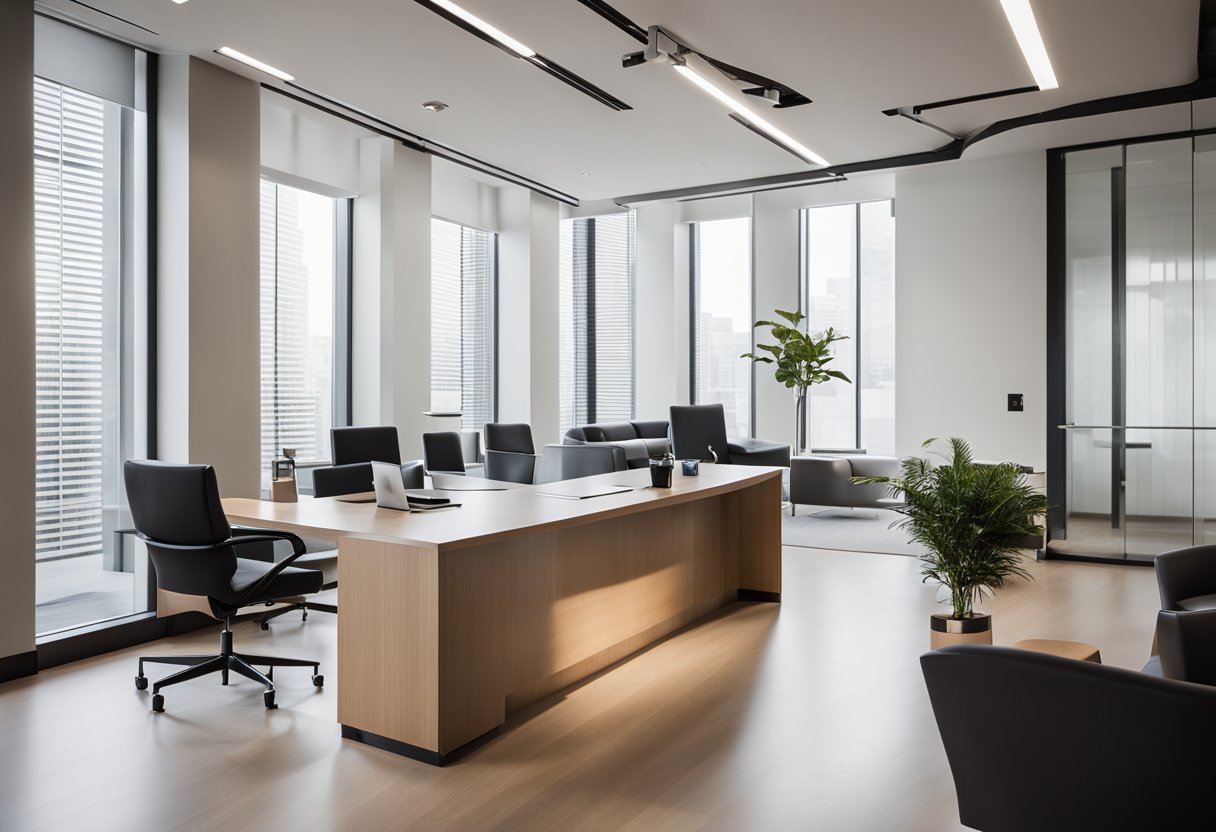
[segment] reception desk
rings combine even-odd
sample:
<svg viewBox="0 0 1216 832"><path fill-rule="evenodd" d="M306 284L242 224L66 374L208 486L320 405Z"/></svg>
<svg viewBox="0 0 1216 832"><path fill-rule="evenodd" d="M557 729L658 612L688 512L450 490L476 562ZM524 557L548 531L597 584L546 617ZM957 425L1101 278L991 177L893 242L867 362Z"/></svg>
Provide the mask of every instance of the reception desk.
<svg viewBox="0 0 1216 832"><path fill-rule="evenodd" d="M298 504L227 498L223 503L230 519L339 541L338 632L338 717L344 736L436 764L446 762L472 741L502 724L510 713L598 671L720 607L738 600L779 601L781 588L780 525L781 471L773 468L702 465L700 477L675 476L671 490L648 488L649 472L643 468L576 481L633 487L628 492L577 500L542 495L562 484L497 491L451 492L462 507L427 513L407 513L330 499L301 498Z"/></svg>

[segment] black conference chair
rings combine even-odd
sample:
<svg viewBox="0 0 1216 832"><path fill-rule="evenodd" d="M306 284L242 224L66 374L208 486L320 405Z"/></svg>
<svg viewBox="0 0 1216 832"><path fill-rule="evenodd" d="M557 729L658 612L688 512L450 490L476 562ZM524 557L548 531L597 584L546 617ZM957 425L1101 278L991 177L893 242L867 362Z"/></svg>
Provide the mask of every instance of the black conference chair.
<svg viewBox="0 0 1216 832"><path fill-rule="evenodd" d="M1216 771L1216 688L1035 652L983 645L956 645L921 655L920 663L955 784L961 822L971 828L993 832L1101 830L1105 832L1201 828L1212 815L1210 790Z"/></svg>
<svg viewBox="0 0 1216 832"><path fill-rule="evenodd" d="M1199 545L1156 555L1154 562L1162 609L1169 610L1216 610L1216 545Z"/></svg>
<svg viewBox="0 0 1216 832"><path fill-rule="evenodd" d="M232 671L264 685L264 706L275 709L274 666L312 667L312 683L320 689L324 683L317 661L239 654L233 648L231 617L242 607L291 599L321 590L323 579L321 572L294 566L305 550L303 542L297 535L277 530L230 526L223 512L215 472L210 465L182 465L153 461L126 461L124 475L128 500L137 536L146 543L159 589L198 598L213 617L224 622L218 655L140 656L135 688L146 690L145 663L187 665L184 669L160 679L152 684L152 711L164 711L162 688L219 671L225 686ZM294 554L278 562L246 559L237 555L249 545L273 544L277 539L291 542ZM255 666L268 667L268 674L261 673Z"/></svg>
<svg viewBox="0 0 1216 832"><path fill-rule="evenodd" d="M485 423L485 474L487 479L499 481L532 484L535 478L536 456L530 426L525 423Z"/></svg>
<svg viewBox="0 0 1216 832"><path fill-rule="evenodd" d="M760 439L748 438L727 439L723 404L715 403L702 405L674 405L670 407L669 428L673 455L680 459L712 460L711 446L719 464L759 465L789 468L791 453L789 444Z"/></svg>
<svg viewBox="0 0 1216 832"><path fill-rule="evenodd" d="M316 469L313 472L313 496L319 498L372 492L374 488L371 462L363 462ZM413 460L400 465L406 489L417 489L425 487L423 461Z"/></svg>
<svg viewBox="0 0 1216 832"><path fill-rule="evenodd" d="M401 459L397 428L393 426L354 426L331 428L331 462L335 466L376 461L400 463Z"/></svg>
<svg viewBox="0 0 1216 832"><path fill-rule="evenodd" d="M465 474L464 447L461 435L454 431L422 433L422 439L425 468L429 472Z"/></svg>
<svg viewBox="0 0 1216 832"><path fill-rule="evenodd" d="M1158 613L1157 624L1158 665L1160 674L1167 678L1212 686L1216 686L1216 610L1177 611L1163 610Z"/></svg>

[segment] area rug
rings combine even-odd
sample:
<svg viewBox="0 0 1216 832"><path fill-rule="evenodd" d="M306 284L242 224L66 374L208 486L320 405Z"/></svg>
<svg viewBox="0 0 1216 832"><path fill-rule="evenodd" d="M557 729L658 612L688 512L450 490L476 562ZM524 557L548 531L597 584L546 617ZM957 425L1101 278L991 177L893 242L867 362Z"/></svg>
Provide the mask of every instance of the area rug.
<svg viewBox="0 0 1216 832"><path fill-rule="evenodd" d="M782 530L783 545L836 550L890 554L916 557L923 553L924 548L910 542L905 531L891 526L902 518L898 513L883 509L841 509L799 505L796 516L790 518L788 509L783 511Z"/></svg>

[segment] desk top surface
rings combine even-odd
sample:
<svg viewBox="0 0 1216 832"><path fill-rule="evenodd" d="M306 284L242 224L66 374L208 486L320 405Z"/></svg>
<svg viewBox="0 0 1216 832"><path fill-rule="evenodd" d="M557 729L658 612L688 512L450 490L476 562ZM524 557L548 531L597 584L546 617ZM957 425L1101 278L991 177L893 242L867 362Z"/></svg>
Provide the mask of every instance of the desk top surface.
<svg viewBox="0 0 1216 832"><path fill-rule="evenodd" d="M224 498L224 510L232 522L273 527L323 536L368 535L424 547L459 548L550 527L575 525L727 493L780 476L781 468L702 464L699 477L684 477L676 470L670 490L650 487L650 472L644 468L581 479L580 483L631 487L630 491L578 500L547 496L537 492L560 489L562 483L526 486L504 491L453 491L450 496L462 506L427 512L405 512L377 507L374 503L350 503L331 498L300 497L297 503L278 503L247 498Z"/></svg>

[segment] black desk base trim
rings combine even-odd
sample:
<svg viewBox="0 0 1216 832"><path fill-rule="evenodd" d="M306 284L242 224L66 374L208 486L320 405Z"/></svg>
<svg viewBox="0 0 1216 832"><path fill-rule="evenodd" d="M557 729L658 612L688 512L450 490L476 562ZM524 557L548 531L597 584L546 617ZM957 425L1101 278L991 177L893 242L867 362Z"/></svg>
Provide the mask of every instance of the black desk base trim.
<svg viewBox="0 0 1216 832"><path fill-rule="evenodd" d="M747 589L737 589L737 601L781 603L781 593L777 592L771 592Z"/></svg>
<svg viewBox="0 0 1216 832"><path fill-rule="evenodd" d="M442 766L455 758L456 754L442 755L434 751L342 724L341 734L343 738L359 742L415 760L436 766Z"/></svg>
<svg viewBox="0 0 1216 832"><path fill-rule="evenodd" d="M25 652L5 657L0 657L0 683L34 675L38 672L38 655L36 650Z"/></svg>

